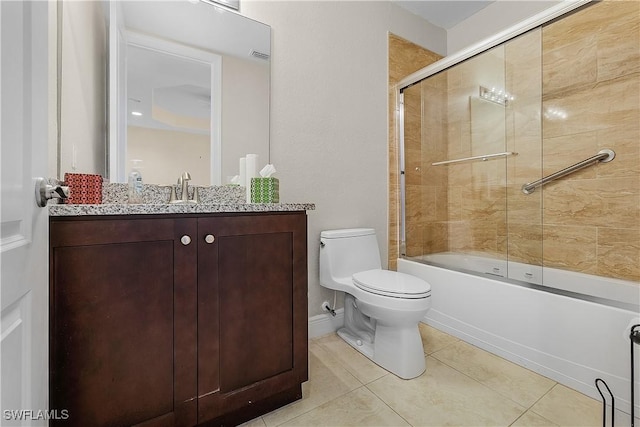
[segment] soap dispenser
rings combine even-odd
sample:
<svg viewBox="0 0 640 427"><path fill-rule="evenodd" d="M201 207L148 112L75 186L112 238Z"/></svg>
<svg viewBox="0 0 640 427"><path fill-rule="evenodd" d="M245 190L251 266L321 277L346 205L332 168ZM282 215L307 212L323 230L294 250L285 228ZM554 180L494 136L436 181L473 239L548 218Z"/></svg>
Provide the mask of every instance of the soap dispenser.
<svg viewBox="0 0 640 427"><path fill-rule="evenodd" d="M131 161L133 165L128 177L128 199L129 203L134 204L139 204L143 203L143 181L142 176L140 170L140 163L143 161L136 159Z"/></svg>

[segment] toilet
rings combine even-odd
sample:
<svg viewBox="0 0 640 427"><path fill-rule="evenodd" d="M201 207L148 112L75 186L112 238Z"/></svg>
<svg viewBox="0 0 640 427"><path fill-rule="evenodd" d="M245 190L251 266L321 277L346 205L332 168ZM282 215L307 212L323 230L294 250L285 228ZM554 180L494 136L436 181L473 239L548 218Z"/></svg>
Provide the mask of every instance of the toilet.
<svg viewBox="0 0 640 427"><path fill-rule="evenodd" d="M418 325L431 306L430 285L422 279L406 274L382 269L375 229L365 228L322 231L320 239L320 284L324 287L337 291L345 291L344 327L338 330L338 335L357 350L385 369L404 379L414 378L425 372L425 356Z"/></svg>

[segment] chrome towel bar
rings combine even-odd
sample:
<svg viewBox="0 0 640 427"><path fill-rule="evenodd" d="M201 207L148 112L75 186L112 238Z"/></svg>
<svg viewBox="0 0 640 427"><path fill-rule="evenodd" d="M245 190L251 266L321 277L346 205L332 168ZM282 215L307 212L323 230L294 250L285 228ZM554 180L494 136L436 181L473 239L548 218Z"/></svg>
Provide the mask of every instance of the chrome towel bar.
<svg viewBox="0 0 640 427"><path fill-rule="evenodd" d="M544 185L552 181L560 178L593 164L600 162L604 163L612 161L615 157L615 151L608 149L604 149L599 151L597 155L591 157L547 176L533 182L527 183L522 186L522 192L525 194L530 194L534 192L537 187Z"/></svg>
<svg viewBox="0 0 640 427"><path fill-rule="evenodd" d="M495 158L511 156L519 154L515 152L502 152L499 153L484 155L470 157L458 159L443 161L432 163L432 166L444 165L451 164L467 162L478 161L486 161Z"/></svg>

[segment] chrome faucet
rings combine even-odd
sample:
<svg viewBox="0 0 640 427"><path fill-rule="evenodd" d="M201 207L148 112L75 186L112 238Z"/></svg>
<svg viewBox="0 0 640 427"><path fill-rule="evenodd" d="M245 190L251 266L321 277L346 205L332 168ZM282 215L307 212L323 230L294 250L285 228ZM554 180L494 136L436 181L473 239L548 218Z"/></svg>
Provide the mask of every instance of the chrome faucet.
<svg viewBox="0 0 640 427"><path fill-rule="evenodd" d="M195 204L199 203L199 196L197 187L194 188L194 193L193 198L189 201L188 187L188 183L191 179L189 172L184 172L180 178L178 179L177 183L181 188L181 192L180 199L177 199L175 192L175 187L172 186L170 201L168 201L172 204Z"/></svg>
<svg viewBox="0 0 640 427"><path fill-rule="evenodd" d="M188 172L184 172L180 178L178 179L178 183L181 187L181 202L186 203L189 201L188 196L188 181L191 180L191 176Z"/></svg>

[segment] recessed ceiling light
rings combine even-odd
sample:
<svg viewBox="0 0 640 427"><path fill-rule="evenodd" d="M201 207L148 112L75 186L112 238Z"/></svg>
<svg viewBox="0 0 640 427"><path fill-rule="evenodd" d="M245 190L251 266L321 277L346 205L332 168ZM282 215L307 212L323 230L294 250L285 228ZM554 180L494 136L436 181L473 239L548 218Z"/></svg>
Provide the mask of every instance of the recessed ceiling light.
<svg viewBox="0 0 640 427"><path fill-rule="evenodd" d="M136 111L132 111L131 114L131 115L136 116L141 116L144 115L140 112Z"/></svg>

